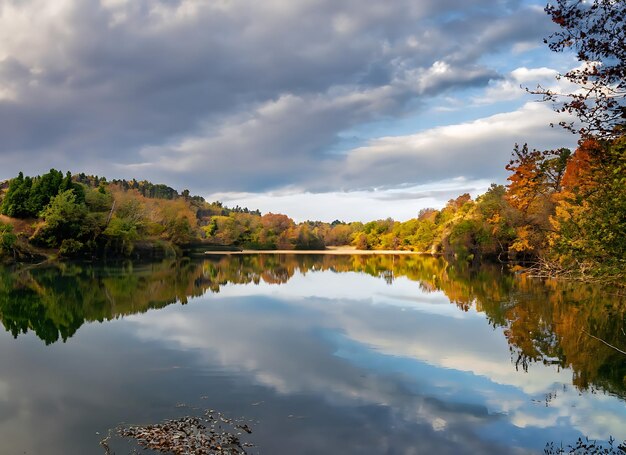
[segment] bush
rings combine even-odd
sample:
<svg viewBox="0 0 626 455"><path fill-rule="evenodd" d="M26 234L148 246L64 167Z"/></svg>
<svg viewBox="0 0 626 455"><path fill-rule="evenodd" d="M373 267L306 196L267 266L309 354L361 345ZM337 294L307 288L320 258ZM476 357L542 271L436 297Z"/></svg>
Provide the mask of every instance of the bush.
<svg viewBox="0 0 626 455"><path fill-rule="evenodd" d="M61 256L70 257L75 256L83 252L85 245L81 242L77 240L70 239L63 240L59 249L59 253Z"/></svg>
<svg viewBox="0 0 626 455"><path fill-rule="evenodd" d="M16 241L16 237L13 233L13 227L12 225L0 223L0 253L6 253L12 251L14 245Z"/></svg>

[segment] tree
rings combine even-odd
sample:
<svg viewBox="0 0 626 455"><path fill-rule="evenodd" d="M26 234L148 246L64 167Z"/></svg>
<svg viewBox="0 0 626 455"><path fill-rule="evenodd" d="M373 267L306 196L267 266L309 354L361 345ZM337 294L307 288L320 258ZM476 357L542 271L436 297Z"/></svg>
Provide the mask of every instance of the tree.
<svg viewBox="0 0 626 455"><path fill-rule="evenodd" d="M304 223L298 226L295 230L296 237L295 242L295 249L304 250L315 250L324 249L325 246L323 240L310 228L308 224Z"/></svg>
<svg viewBox="0 0 626 455"><path fill-rule="evenodd" d="M28 201L32 184L32 180L29 176L25 178L21 171L18 176L10 181L8 190L3 200L1 208L1 212L10 217L25 218L33 215L29 207Z"/></svg>
<svg viewBox="0 0 626 455"><path fill-rule="evenodd" d="M85 191L83 185L72 181L72 177L69 171L64 178L61 171L51 169L48 173L34 177L24 177L22 172L15 178L10 181L9 187L1 208L3 214L13 217L22 218L35 217L39 216L43 209L47 207L53 197L63 191L70 190L74 192L77 203L83 202L85 197Z"/></svg>
<svg viewBox="0 0 626 455"><path fill-rule="evenodd" d="M342 223L337 223L333 222L328 230L324 233L324 243L327 245L348 245L351 240L351 236L353 233L353 227L350 225Z"/></svg>
<svg viewBox="0 0 626 455"><path fill-rule="evenodd" d="M548 4L544 10L561 29L544 40L552 51L561 52L570 48L575 50L581 66L559 76L579 86L580 89L572 93L563 94L539 87L531 93L544 95L544 100L564 104L557 104L556 111L572 113L580 120L581 125L577 125L572 122L560 122L562 126L585 137L615 138L621 134L626 123L626 44L626 3L622 0L556 0L554 4Z"/></svg>
<svg viewBox="0 0 626 455"><path fill-rule="evenodd" d="M266 248L288 249L293 248L293 243L290 234L295 225L292 219L285 215L281 214L268 213L268 214L261 216L261 222L262 230L259 236L259 243Z"/></svg>
<svg viewBox="0 0 626 455"><path fill-rule="evenodd" d="M513 153L513 157L505 168L512 173L508 178L509 182L507 197L512 206L523 212L527 212L535 201L540 198L546 198L550 195L560 190L562 178L571 154L570 150L565 148L554 150L541 151L537 150L529 150L526 143L520 148L516 143Z"/></svg>
<svg viewBox="0 0 626 455"><path fill-rule="evenodd" d="M72 190L68 189L53 197L50 203L42 213L43 223L37 230L34 235L34 239L51 247L56 247L60 245L63 240L68 239L78 240L82 233L82 225L87 213L87 209L84 203L80 203L76 201L76 196Z"/></svg>
<svg viewBox="0 0 626 455"><path fill-rule="evenodd" d="M52 168L48 173L35 177L29 197L28 203L29 209L33 216L38 215L49 203L51 198L58 194L63 178L63 173Z"/></svg>
<svg viewBox="0 0 626 455"><path fill-rule="evenodd" d="M555 215L551 219L554 230L549 239L551 244L553 259L559 268L576 271L584 276L590 274L602 274L608 276L618 276L626 271L626 136L614 141L598 141L588 140L582 143L569 163L563 179L563 188L556 196L557 203Z"/></svg>
<svg viewBox="0 0 626 455"><path fill-rule="evenodd" d="M359 232L355 237L353 241L353 245L359 250L365 250L369 249L368 240L368 238L366 234L362 232Z"/></svg>
<svg viewBox="0 0 626 455"><path fill-rule="evenodd" d="M546 246L547 233L552 229L548 219L554 212L555 203L553 195L560 191L565 170L571 154L569 149L548 150L546 151L530 150L526 144L520 148L516 143L513 153L513 158L505 168L512 173L508 178L510 183L507 187L506 201L517 211L515 223L516 237L511 246L511 250L516 252L529 253L534 256L538 255Z"/></svg>
<svg viewBox="0 0 626 455"><path fill-rule="evenodd" d="M5 253L11 252L15 243L17 239L13 231L13 226L9 224L5 224L0 222L0 254Z"/></svg>
<svg viewBox="0 0 626 455"><path fill-rule="evenodd" d="M436 226L434 222L434 216L429 219L420 219L416 227L414 234L408 238L408 243L416 250L422 252L430 252L432 249L433 243L435 239L436 230Z"/></svg>
<svg viewBox="0 0 626 455"><path fill-rule="evenodd" d="M115 251L128 255L130 255L134 247L134 243L139 237L137 230L137 224L131 220L114 216L113 216L103 233L108 239L108 247Z"/></svg>
<svg viewBox="0 0 626 455"><path fill-rule="evenodd" d="M477 200L475 211L475 216L482 225L482 230L487 233L486 239L481 246L481 253L495 255L501 260L503 255L509 250L511 244L515 238L515 229L512 223L513 213L513 209L506 200L506 188L501 185L492 184L490 188L482 195Z"/></svg>

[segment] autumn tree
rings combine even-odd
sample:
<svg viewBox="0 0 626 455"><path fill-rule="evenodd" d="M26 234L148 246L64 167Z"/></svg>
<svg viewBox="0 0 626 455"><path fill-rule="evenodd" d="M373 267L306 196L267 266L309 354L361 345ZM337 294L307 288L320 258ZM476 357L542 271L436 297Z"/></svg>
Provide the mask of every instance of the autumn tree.
<svg viewBox="0 0 626 455"><path fill-rule="evenodd" d="M563 189L555 196L557 203L555 214L550 219L554 230L550 237L550 243L553 250L552 260L562 269L584 275L623 276L626 266L626 136L613 141L586 140L581 144L568 164L563 180Z"/></svg>
<svg viewBox="0 0 626 455"><path fill-rule="evenodd" d="M504 259L511 245L515 238L515 227L513 226L514 210L506 200L506 188L501 185L492 184L487 192L477 198L475 210L475 217L483 233L481 248L481 254L486 255L492 255L500 260Z"/></svg>
<svg viewBox="0 0 626 455"><path fill-rule="evenodd" d="M235 217L231 216L223 216L215 216L211 218L211 222L205 226L204 231L208 240L212 243L223 245L235 245L239 243L239 239L242 232L242 228Z"/></svg>
<svg viewBox="0 0 626 455"><path fill-rule="evenodd" d="M368 237L364 232L360 232L354 237L353 244L358 250L367 250L371 247L368 244Z"/></svg>
<svg viewBox="0 0 626 455"><path fill-rule="evenodd" d="M448 201L446 205L441 211L437 212L434 218L435 226L435 236L432 247L432 251L443 253L449 256L455 254L454 250L456 247L451 244L451 236L453 232L454 226L465 219L465 215L471 210L473 203L472 199L469 193L465 193L455 198ZM466 256L467 248L464 248L462 255Z"/></svg>
<svg viewBox="0 0 626 455"><path fill-rule="evenodd" d="M427 253L432 251L433 244L435 240L436 230L436 226L433 219L427 218L419 219L414 232L408 239L408 244L412 246L414 250Z"/></svg>
<svg viewBox="0 0 626 455"><path fill-rule="evenodd" d="M623 0L554 0L544 9L560 29L545 40L551 50L558 52L574 50L581 65L558 77L578 86L572 93L559 93L539 87L533 93L544 95L544 100L553 101L558 111L575 115L577 122L561 122L562 126L582 136L578 149L573 158L568 161L562 175L562 186L555 188L552 198L554 209L550 216L549 249L543 257L547 273L573 273L579 276L600 275L623 278L625 267L626 212L624 186L626 151L624 140L626 120L626 4ZM534 188L528 187L526 192L534 192Z"/></svg>
<svg viewBox="0 0 626 455"><path fill-rule="evenodd" d="M258 242L263 248L278 249L289 249L293 248L294 240L294 233L292 229L295 225L293 220L286 215L280 214L269 213L261 216L261 230L258 236Z"/></svg>
<svg viewBox="0 0 626 455"><path fill-rule="evenodd" d="M366 240L365 244L372 249L392 249L394 245L398 243L393 231L396 222L390 218L386 218L388 219L371 221L363 225L362 230L366 236ZM364 249L360 246L364 246L364 242L358 236L354 238L354 244L358 249Z"/></svg>
<svg viewBox="0 0 626 455"><path fill-rule="evenodd" d="M505 167L511 174L508 178L509 183L507 197L511 205L522 212L528 212L538 199L547 199L551 194L560 190L561 183L566 166L571 153L569 149L564 148L556 150L541 151L537 150L529 150L528 145L524 144L521 148L516 144L513 151L513 157Z"/></svg>
<svg viewBox="0 0 626 455"><path fill-rule="evenodd" d="M354 230L353 226L349 224L337 222L338 223L332 223L328 230L324 234L324 241L326 245L346 245L350 244L351 240Z"/></svg>
<svg viewBox="0 0 626 455"><path fill-rule="evenodd" d="M622 0L556 0L546 6L545 11L561 29L544 40L552 51L561 52L570 49L575 51L581 66L571 70L559 77L577 85L579 89L571 93L560 93L541 87L531 92L543 95L545 100L554 102L557 111L570 113L577 117L581 125L570 122L561 122L562 126L585 137L614 138L622 134L626 118L626 3Z"/></svg>
<svg viewBox="0 0 626 455"><path fill-rule="evenodd" d="M319 234L316 227L312 227L307 223L302 223L295 228L296 235L294 247L299 250L323 250L325 246L323 239Z"/></svg>
<svg viewBox="0 0 626 455"><path fill-rule="evenodd" d="M513 153L513 157L506 168L511 174L508 178L510 183L507 187L506 201L517 211L513 221L516 231L516 237L511 246L511 250L526 255L536 256L544 250L546 246L547 233L551 230L549 219L553 213L555 205L553 195L560 191L563 175L571 153L569 149L547 150L548 151L530 150L526 143L520 148L516 143Z"/></svg>
<svg viewBox="0 0 626 455"><path fill-rule="evenodd" d="M176 244L184 244L190 242L194 239L197 226L197 220L196 215L187 200L180 198L181 199L159 201L160 203L155 207L152 221L164 227L163 237L171 241Z"/></svg>

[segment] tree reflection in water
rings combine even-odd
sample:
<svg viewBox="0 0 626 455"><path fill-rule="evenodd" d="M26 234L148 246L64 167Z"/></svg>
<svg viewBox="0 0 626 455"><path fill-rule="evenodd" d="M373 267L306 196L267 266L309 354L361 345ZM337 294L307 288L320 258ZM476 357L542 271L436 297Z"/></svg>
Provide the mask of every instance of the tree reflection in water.
<svg viewBox="0 0 626 455"><path fill-rule="evenodd" d="M589 335L595 336L622 350L626 350L626 299L616 291L585 283L536 280L521 274L512 274L495 265L486 265L473 269L464 264L452 263L436 257L367 255L349 256L323 255L237 255L233 256L212 256L200 261L182 260L148 264L105 265L61 263L45 268L18 269L0 268L0 318L6 330L16 337L30 330L47 344L71 338L84 322L106 321L159 308L210 292L217 293L225 284L283 284L295 275L323 271L363 273L383 279L391 285L398 276L417 282L424 293L441 292L462 311L473 309L484 314L493 327L503 327L515 368L524 372L535 361L573 370L573 384L580 389L601 389L626 398L626 356Z"/></svg>

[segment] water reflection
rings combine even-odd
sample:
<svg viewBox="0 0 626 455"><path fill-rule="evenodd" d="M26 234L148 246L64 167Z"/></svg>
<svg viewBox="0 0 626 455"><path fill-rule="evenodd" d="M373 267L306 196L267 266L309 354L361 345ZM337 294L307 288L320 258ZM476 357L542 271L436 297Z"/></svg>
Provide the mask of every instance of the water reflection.
<svg viewBox="0 0 626 455"><path fill-rule="evenodd" d="M263 453L281 453L287 447L307 447L309 453L493 453L522 453L539 449L548 441L571 441L580 436L625 438L626 362L623 355L585 334L590 333L624 350L625 298L595 286L536 281L488 265L475 270L437 258L410 256L317 256L251 255L119 266L69 264L22 270L0 269L0 320L17 342L8 343L8 335L0 337L0 355L11 367L0 373L0 435L13 435L32 424L33 416L84 429L84 447L97 447L93 433L123 421L146 422L174 416L162 406L208 394L211 407L260 419L265 430L255 433ZM38 349L30 332L50 346ZM42 382L31 371L44 372ZM193 303L182 308L174 302ZM116 320L105 324L82 324Z"/></svg>
<svg viewBox="0 0 626 455"><path fill-rule="evenodd" d="M459 264L451 264L440 258L408 256L251 255L247 256L218 256L202 261L166 261L155 264L112 266L82 264L59 264L53 267L24 270L0 269L0 317L6 330L15 337L31 329L47 344L70 338L85 322L109 320L154 309L202 295L208 291L215 293L228 284L283 284L297 275L319 271L356 272L380 278L390 283L401 277L417 282L424 293L443 292L448 300L464 312L473 307L485 315L494 327L502 327L511 349L512 361L517 369L526 370L534 362L557 365L562 368L573 368L573 384L582 389L593 387L626 396L626 362L623 355L588 335L592 334L621 349L626 350L626 299L617 293L588 284L541 281L503 272L499 266L485 266L475 270Z"/></svg>

